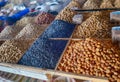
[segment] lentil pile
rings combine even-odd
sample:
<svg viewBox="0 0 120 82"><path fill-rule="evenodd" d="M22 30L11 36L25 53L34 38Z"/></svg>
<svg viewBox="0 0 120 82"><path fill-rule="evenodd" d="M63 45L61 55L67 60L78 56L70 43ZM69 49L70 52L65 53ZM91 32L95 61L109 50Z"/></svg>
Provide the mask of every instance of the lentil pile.
<svg viewBox="0 0 120 82"><path fill-rule="evenodd" d="M50 25L44 32L33 44L23 56L19 62L18 64L26 65L31 66L43 68L54 69L66 45L67 41L57 41L49 40L49 38L69 38L71 35L74 29L75 25L73 24L68 23L60 20L54 20Z"/></svg>
<svg viewBox="0 0 120 82"><path fill-rule="evenodd" d="M34 17L25 17L23 18L19 21L15 24L17 25L9 26L5 27L5 28L0 34L0 39L11 39L15 37L28 23L32 22L33 18Z"/></svg>
<svg viewBox="0 0 120 82"><path fill-rule="evenodd" d="M110 23L109 22L109 16L108 18L105 14L104 16L104 12L98 12L94 14L80 25L76 28L73 34L73 38L86 38L90 37L99 38L110 38L111 34L111 27L112 27Z"/></svg>
<svg viewBox="0 0 120 82"><path fill-rule="evenodd" d="M68 72L73 72L79 74L90 75L102 77L106 77L108 78L110 82L117 82L117 80L120 80L120 50L117 45L113 45L111 40L103 40L105 41L93 39L89 38L86 38L88 39L76 41L72 40L66 50L58 66L58 70Z"/></svg>
<svg viewBox="0 0 120 82"><path fill-rule="evenodd" d="M48 25L49 24L44 25L40 25L32 23L30 23L26 25L18 34L18 36L17 34L15 38L18 39L27 39L25 38L29 39L33 39L38 38L41 33L42 35L42 33L46 28Z"/></svg>
<svg viewBox="0 0 120 82"><path fill-rule="evenodd" d="M35 23L38 24L50 24L54 19L56 17L51 14L44 12L40 13L35 19Z"/></svg>
<svg viewBox="0 0 120 82"><path fill-rule="evenodd" d="M25 52L30 46L33 41L34 40L8 40L4 42L0 47L0 62L14 63L17 63L21 57L22 57Z"/></svg>

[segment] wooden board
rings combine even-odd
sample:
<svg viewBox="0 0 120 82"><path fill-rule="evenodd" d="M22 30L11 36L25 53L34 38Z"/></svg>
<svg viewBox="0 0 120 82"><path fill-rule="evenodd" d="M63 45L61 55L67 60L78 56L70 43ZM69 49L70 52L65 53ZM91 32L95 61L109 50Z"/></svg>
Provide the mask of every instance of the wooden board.
<svg viewBox="0 0 120 82"><path fill-rule="evenodd" d="M107 82L109 81L105 78L102 78L90 76L81 75L70 73L63 72L52 70L44 69L36 68L27 66L12 64L4 63L0 63L0 71L3 71L11 73L25 76L34 78L44 80L50 81L51 77L51 76L55 75L56 76L61 76L73 78L78 79L84 80L88 80L92 82Z"/></svg>

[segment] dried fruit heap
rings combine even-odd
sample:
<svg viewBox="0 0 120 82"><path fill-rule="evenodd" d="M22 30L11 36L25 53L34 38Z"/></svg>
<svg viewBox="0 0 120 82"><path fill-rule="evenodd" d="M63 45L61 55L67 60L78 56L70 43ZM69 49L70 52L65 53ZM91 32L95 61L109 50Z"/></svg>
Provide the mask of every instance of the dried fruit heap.
<svg viewBox="0 0 120 82"><path fill-rule="evenodd" d="M116 82L119 78L120 80L120 51L118 47L118 46L113 45L111 40L104 40L104 41L93 39L88 38L84 40L74 41L75 40L71 41L71 42L67 48L67 49L64 54L60 63L58 66L58 70L69 72L73 72L79 74L91 75L96 76L105 77L110 78L108 79L112 82Z"/></svg>

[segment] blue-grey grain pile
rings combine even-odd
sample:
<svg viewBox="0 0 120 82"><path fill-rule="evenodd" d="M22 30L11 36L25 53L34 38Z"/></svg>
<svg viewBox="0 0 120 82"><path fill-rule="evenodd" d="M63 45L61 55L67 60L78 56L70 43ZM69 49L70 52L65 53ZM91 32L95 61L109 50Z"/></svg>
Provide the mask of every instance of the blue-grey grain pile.
<svg viewBox="0 0 120 82"><path fill-rule="evenodd" d="M64 49L67 43L67 41L63 41L51 40L48 38L69 38L71 35L74 29L75 25L59 20L55 20L45 31L33 44L23 56L19 62L17 63L24 65L37 67L50 69L54 69Z"/></svg>

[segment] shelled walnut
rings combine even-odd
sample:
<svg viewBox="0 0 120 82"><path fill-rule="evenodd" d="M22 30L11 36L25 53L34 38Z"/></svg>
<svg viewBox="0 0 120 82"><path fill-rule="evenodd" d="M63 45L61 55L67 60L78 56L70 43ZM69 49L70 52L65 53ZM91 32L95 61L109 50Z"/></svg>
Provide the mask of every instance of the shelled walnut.
<svg viewBox="0 0 120 82"><path fill-rule="evenodd" d="M118 82L116 81L120 79L120 50L117 45L113 45L111 40L99 40L88 38L84 40L81 40L77 41L73 40L71 41L66 50L57 68L58 70L68 72L73 72L73 73L89 75L102 77L106 77L108 78L110 82Z"/></svg>

